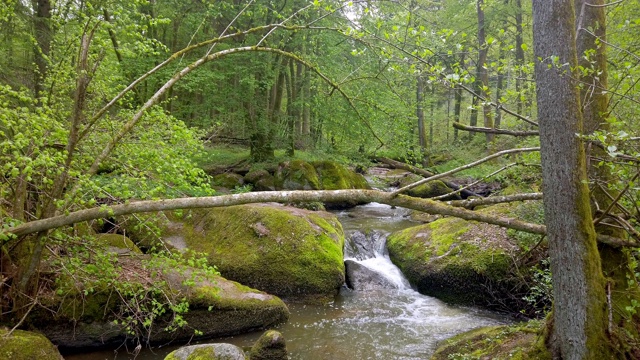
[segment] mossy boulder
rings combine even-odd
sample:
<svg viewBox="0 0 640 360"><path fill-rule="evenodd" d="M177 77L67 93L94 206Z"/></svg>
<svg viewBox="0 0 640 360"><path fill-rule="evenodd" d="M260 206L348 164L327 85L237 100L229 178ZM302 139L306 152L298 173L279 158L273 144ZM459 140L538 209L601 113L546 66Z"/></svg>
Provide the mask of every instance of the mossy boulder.
<svg viewBox="0 0 640 360"><path fill-rule="evenodd" d="M33 311L27 321L28 325L38 329L62 349L70 350L91 347L107 347L120 345L133 336L128 326L138 326L154 307L152 297L161 303L171 302L175 306L188 307L188 311L180 314L187 326L178 326L172 331L166 331L167 326L176 324L172 323L174 313L166 306L160 316L154 316L152 328L140 328L137 334L152 343L165 343L171 341L187 341L193 338L206 338L235 335L274 326L288 320L289 313L288 308L279 298L212 274L171 261L145 255L129 254L117 257L118 277L141 284L138 290L128 291L131 287L118 290L106 282L89 289L82 283L69 287L72 278L62 278L56 283L58 288L43 296L40 300L44 307ZM147 308L148 313L130 313L132 303L138 308ZM121 297L129 299L136 293L135 301L125 304L121 301ZM137 323L128 322L128 318L139 319ZM58 310L54 314L44 308Z"/></svg>
<svg viewBox="0 0 640 360"><path fill-rule="evenodd" d="M244 185L244 179L241 175L234 173L222 173L212 177L212 185L222 187L228 189L233 189L240 186Z"/></svg>
<svg viewBox="0 0 640 360"><path fill-rule="evenodd" d="M269 293L295 300L314 300L322 301L332 299L344 282L344 271L343 256L344 234L340 223L334 215L324 212L317 212L274 204L254 204L192 211L180 233L174 236L183 236L182 240L190 249L207 254L209 261L217 267L223 276Z"/></svg>
<svg viewBox="0 0 640 360"><path fill-rule="evenodd" d="M543 324L538 321L532 321L527 323L508 326L496 326L479 328L455 336L440 343L431 360L467 359L506 360L526 360L530 359L545 360L552 358L545 346L544 341Z"/></svg>
<svg viewBox="0 0 640 360"><path fill-rule="evenodd" d="M410 189L405 193L409 196L423 198L430 198L451 193L453 190L440 180L434 180ZM399 180L399 187L403 187L424 179L420 176L412 174L408 174ZM461 199L460 195L456 194L445 198L448 200Z"/></svg>
<svg viewBox="0 0 640 360"><path fill-rule="evenodd" d="M123 235L119 234L94 234L95 240L102 243L107 247L108 251L113 252L120 254L130 253L141 254L142 252L129 238Z"/></svg>
<svg viewBox="0 0 640 360"><path fill-rule="evenodd" d="M280 332L273 330L269 330L264 333L252 347L250 351L250 360L288 360L288 353L284 336Z"/></svg>
<svg viewBox="0 0 640 360"><path fill-rule="evenodd" d="M336 162L330 161L316 161L311 163L315 169L320 182L321 189L326 190L359 189L371 189L371 187L364 176L349 169ZM360 204L354 201L346 201L348 202L332 203L325 203L326 208L337 209L349 208Z"/></svg>
<svg viewBox="0 0 640 360"><path fill-rule="evenodd" d="M311 164L315 169L320 181L322 189L327 190L354 189L372 189L362 174L357 173L345 167L338 163L331 161L314 161Z"/></svg>
<svg viewBox="0 0 640 360"><path fill-rule="evenodd" d="M322 189L320 180L314 167L310 163L300 160L294 160L280 163L274 177L276 189L281 190L318 190Z"/></svg>
<svg viewBox="0 0 640 360"><path fill-rule="evenodd" d="M186 346L172 352L166 356L164 360L245 360L246 357L242 349L234 345L225 343L220 343L218 344L207 344Z"/></svg>
<svg viewBox="0 0 640 360"><path fill-rule="evenodd" d="M518 293L523 285L518 277L513 275L512 270L516 255L520 250L516 240L509 236L506 229L492 225L467 221L456 218L443 218L430 223L410 228L392 234L386 239L391 260L397 265L420 292L453 303L483 305L491 308L499 306L501 310L506 310L503 306L512 307L511 311L518 312L524 305L522 295ZM494 208L486 208L487 212L498 211Z"/></svg>
<svg viewBox="0 0 640 360"><path fill-rule="evenodd" d="M276 190L274 177L267 170L261 169L259 170L255 170L250 172L245 175L244 180L247 183L252 184L253 190L258 191L274 191Z"/></svg>
<svg viewBox="0 0 640 360"><path fill-rule="evenodd" d="M0 328L0 359L23 360L63 360L63 359L56 346L48 339L44 335L32 332L19 330L15 330L8 336L9 329L5 328Z"/></svg>

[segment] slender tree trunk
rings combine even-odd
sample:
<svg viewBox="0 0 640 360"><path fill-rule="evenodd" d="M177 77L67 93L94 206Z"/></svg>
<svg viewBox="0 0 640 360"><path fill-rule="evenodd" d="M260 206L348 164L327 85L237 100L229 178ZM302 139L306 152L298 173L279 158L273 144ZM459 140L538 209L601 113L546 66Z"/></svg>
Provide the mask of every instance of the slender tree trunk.
<svg viewBox="0 0 640 360"><path fill-rule="evenodd" d="M478 45L479 49L477 69L478 79L475 81L479 82L476 89L480 95L489 100L488 90L489 86L488 71L486 66L488 51L488 45L486 41L485 26L484 0L477 0L478 33ZM483 109L484 127L493 128L494 126L491 106L485 103L482 108ZM486 133L486 142L491 143L494 138L494 134Z"/></svg>
<svg viewBox="0 0 640 360"><path fill-rule="evenodd" d="M427 145L426 136L424 116L424 84L425 82L422 76L418 75L416 79L416 112L418 127L419 142L421 158L420 162L424 164L425 160L425 157L427 153L426 149Z"/></svg>
<svg viewBox="0 0 640 360"><path fill-rule="evenodd" d="M431 86L430 112L429 127L429 140L428 145L429 151L430 153L433 146L434 126L434 121L435 99L435 84L432 83Z"/></svg>
<svg viewBox="0 0 640 360"><path fill-rule="evenodd" d="M310 74L309 70L305 66L304 73L303 96L304 100L303 105L303 115L302 136L303 142L305 147L309 147L311 140L310 138L311 134L311 107Z"/></svg>
<svg viewBox="0 0 640 360"><path fill-rule="evenodd" d="M455 86L455 93L454 116L454 122L460 123L460 118L462 98L462 93L463 89L459 86ZM465 56L465 52L461 52L460 57L460 67L464 66ZM458 129L454 129L454 142L458 141Z"/></svg>
<svg viewBox="0 0 640 360"><path fill-rule="evenodd" d="M534 47L537 61L535 67L537 89L538 115L540 122L540 131L545 220L549 242L550 263L553 276L554 309L550 341L550 349L556 359L608 359L613 357L607 342L607 324L605 287L589 203L589 197L584 150L581 139L574 135L582 133L582 121L577 83L573 72L577 64L573 0L554 1L553 6L543 1L533 1L534 27ZM558 62L550 62L551 57L557 57Z"/></svg>
<svg viewBox="0 0 640 360"><path fill-rule="evenodd" d="M518 114L522 114L523 108L523 95L521 95L523 79L523 74L522 67L524 66L525 56L523 46L523 13L521 0L515 0L516 11L515 18L516 27L515 42L515 52L516 74L516 82L515 84L517 97L516 102L516 111Z"/></svg>

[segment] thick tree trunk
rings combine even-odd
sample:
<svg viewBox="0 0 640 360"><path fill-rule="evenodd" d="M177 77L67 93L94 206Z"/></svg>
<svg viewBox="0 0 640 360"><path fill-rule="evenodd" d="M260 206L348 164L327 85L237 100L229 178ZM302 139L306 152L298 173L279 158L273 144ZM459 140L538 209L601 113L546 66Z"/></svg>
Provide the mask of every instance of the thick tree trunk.
<svg viewBox="0 0 640 360"><path fill-rule="evenodd" d="M575 11L578 16L576 27L576 44L580 66L593 70L579 80L585 85L581 88L580 99L585 99L582 107L585 134L590 134L597 130L608 131L610 127L606 119L608 111L607 76L606 50L603 44L606 39L605 0L591 0L588 5L585 0L575 0ZM620 309L633 308L635 302L640 302L640 291L628 251L603 244L599 244L603 272L608 281L607 288L610 295L613 308ZM611 190L607 195L602 188L615 181L607 166L599 166L594 162L588 162L589 179L594 183L591 194L593 213L596 209L605 210L612 204L611 193L614 198L618 194ZM639 319L635 317L634 321L628 321L628 314L616 311L611 313L611 326L616 325L625 328L623 332L638 339L639 331L636 325ZM604 221L596 225L596 232L619 237L624 237L624 230L606 225ZM606 151L599 147L593 146L587 149L587 157L606 158ZM618 337L620 349L625 352L632 350ZM588 29L595 34L597 38L583 30ZM591 53L588 59L586 53Z"/></svg>
<svg viewBox="0 0 640 360"><path fill-rule="evenodd" d="M550 347L554 357L561 359L608 359L613 357L607 342L607 310L605 287L589 203L589 192L586 182L587 177L584 150L581 141L574 135L582 133L582 122L577 84L573 71L577 64L573 0L562 0L549 4L543 1L533 1L534 27L534 46L536 58L540 59L535 66L537 90L538 114L540 121L541 155L543 170L543 184L545 219L549 243L550 263L553 276L553 287L554 303Z"/></svg>

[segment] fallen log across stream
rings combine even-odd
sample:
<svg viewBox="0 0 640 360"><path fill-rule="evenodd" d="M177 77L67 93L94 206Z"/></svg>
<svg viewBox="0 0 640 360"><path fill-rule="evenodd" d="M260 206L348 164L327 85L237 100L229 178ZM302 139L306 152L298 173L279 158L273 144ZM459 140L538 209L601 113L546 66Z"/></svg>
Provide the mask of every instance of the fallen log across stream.
<svg viewBox="0 0 640 360"><path fill-rule="evenodd" d="M428 213L449 216L496 225L511 229L538 234L546 234L546 227L543 225L525 222L516 218L494 215L468 210L459 202L454 206L441 202L413 197L375 190L320 190L316 191L280 191L258 192L217 196L182 198L158 200L135 201L119 205L105 206L75 211L67 214L39 220L32 221L3 229L0 233L0 238L4 244L14 238L38 232L45 231L85 221L128 214L183 209L220 207L253 203L270 202L284 203L299 202L322 202L355 201L363 203L374 202L416 210ZM640 243L636 241L598 234L597 239L601 242L616 247L625 246L640 247ZM502 198L506 201L511 201L508 196Z"/></svg>

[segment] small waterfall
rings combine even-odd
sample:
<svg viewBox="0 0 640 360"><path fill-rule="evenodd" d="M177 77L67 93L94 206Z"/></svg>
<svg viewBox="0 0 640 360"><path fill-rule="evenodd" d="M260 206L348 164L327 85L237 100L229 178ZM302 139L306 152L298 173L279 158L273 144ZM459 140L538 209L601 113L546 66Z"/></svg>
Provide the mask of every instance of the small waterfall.
<svg viewBox="0 0 640 360"><path fill-rule="evenodd" d="M355 231L350 235L349 239L345 244L344 255L345 253L345 264L347 276L347 285L352 289L362 291L384 289L411 289L411 286L400 270L393 264L389 258L386 246L386 239L388 234L378 231L370 231L366 233L359 231Z"/></svg>

